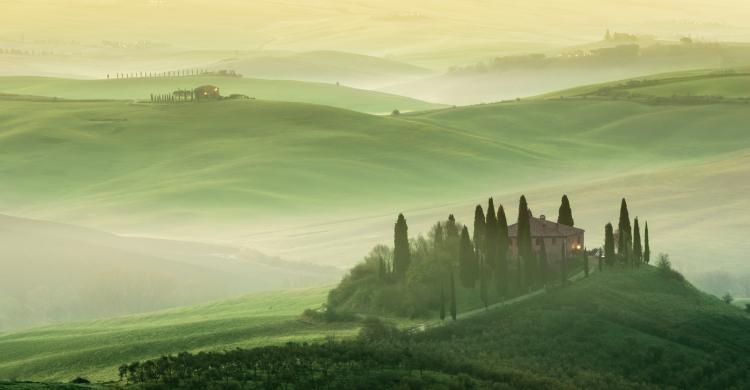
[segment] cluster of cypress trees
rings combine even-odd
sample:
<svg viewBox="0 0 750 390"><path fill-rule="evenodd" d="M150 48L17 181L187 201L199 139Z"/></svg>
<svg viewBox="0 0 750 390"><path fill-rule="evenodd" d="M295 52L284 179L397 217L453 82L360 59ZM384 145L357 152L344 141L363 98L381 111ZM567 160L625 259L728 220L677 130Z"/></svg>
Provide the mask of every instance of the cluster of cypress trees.
<svg viewBox="0 0 750 390"><path fill-rule="evenodd" d="M626 199L623 198L621 204L617 231L615 232L612 223L608 223L605 227L605 241L603 251L603 259L609 267L618 264L637 267L642 263L650 263L650 249L648 224L646 221L644 232L643 241L641 240L640 223L637 217L633 220L633 224L631 225Z"/></svg>
<svg viewBox="0 0 750 390"><path fill-rule="evenodd" d="M153 103L171 103L180 102L195 101L195 91L188 89L183 90L177 90L172 93L162 94L150 94L150 101Z"/></svg>
<svg viewBox="0 0 750 390"><path fill-rule="evenodd" d="M479 295L486 308L489 300L488 292L493 281L498 298L505 299L512 293L525 293L535 286L546 286L550 278L550 269L547 259L547 250L543 240L539 254L534 249L532 241L530 221L531 213L525 196L520 197L518 209L518 230L517 234L518 252L514 266L516 270L515 278L511 278L511 268L510 241L506 213L502 204L495 208L494 199L489 197L486 212L482 205L477 205L475 209L473 235L465 225L460 230L452 214L446 222L436 224L434 242L436 254L447 247L454 260L442 265L445 277L440 279L440 314L442 320L447 316L446 304L450 305L450 314L455 320L456 312L456 290L454 274L457 269L459 281L462 287L469 289L479 288ZM393 271L397 280L403 280L409 267L410 257L407 225L403 214L399 214L394 231ZM567 196L563 196L560 208L559 223L572 226L573 222L572 210ZM568 278L563 265L561 275L563 282ZM562 245L563 257L566 248ZM512 286L516 287L514 292Z"/></svg>

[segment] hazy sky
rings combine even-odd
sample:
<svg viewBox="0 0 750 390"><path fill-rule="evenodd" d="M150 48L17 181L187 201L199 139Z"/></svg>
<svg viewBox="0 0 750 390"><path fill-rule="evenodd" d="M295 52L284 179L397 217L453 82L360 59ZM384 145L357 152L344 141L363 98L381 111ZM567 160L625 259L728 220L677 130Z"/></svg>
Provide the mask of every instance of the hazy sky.
<svg viewBox="0 0 750 390"><path fill-rule="evenodd" d="M536 0L519 1L507 0L418 1L251 0L0 0L0 39L9 40L74 40L92 44L104 40L164 42L189 48L274 49L333 49L378 55L412 53L435 50L455 51L485 45L516 50L516 44L534 47L553 47L599 39L606 28L622 31L656 34L665 38L692 35L708 39L750 40L750 7L745 0L710 1L706 0L570 0L566 1Z"/></svg>

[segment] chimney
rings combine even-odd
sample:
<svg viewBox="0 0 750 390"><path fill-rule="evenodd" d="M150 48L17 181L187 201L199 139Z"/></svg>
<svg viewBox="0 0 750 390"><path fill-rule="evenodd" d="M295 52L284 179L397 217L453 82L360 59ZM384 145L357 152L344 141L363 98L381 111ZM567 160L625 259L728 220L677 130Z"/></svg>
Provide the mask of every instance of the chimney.
<svg viewBox="0 0 750 390"><path fill-rule="evenodd" d="M544 215L540 215L539 219L543 221L546 221L546 216Z"/></svg>

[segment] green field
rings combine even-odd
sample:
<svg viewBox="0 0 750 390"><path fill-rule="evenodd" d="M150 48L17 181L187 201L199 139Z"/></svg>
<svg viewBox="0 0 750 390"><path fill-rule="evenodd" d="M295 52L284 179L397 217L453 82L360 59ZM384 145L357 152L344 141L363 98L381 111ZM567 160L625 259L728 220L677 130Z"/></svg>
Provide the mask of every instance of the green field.
<svg viewBox="0 0 750 390"><path fill-rule="evenodd" d="M747 383L747 329L750 319L740 310L675 279L662 276L655 268L644 266L637 270L607 269L563 288L557 288L531 299L416 334L402 341L412 350L442 357L446 363L438 367L427 367L427 372L451 375L452 364L460 364L461 371L478 380L507 382L531 388L559 388L696 386L700 388L715 388ZM0 376L50 381L66 381L79 374L99 381L113 379L120 363L183 350L198 351L281 343L290 340L319 340L330 335L346 338L356 331L354 324L308 325L295 319L299 310L317 305L323 298L326 288L265 294L188 308L81 324L46 328L0 336Z"/></svg>
<svg viewBox="0 0 750 390"><path fill-rule="evenodd" d="M177 89L191 89L207 84L219 86L222 95L242 94L264 100L310 103L342 108L362 112L378 114L389 113L396 108L403 112L434 109L443 106L396 95L329 84L286 80L271 80L244 78L209 76L186 76L182 77L145 78L99 80L82 80L42 77L0 77L0 93L10 94L55 97L66 99L83 99L150 100L150 94L170 94Z"/></svg>
<svg viewBox="0 0 750 390"><path fill-rule="evenodd" d="M216 350L284 343L290 341L320 341L327 337L347 337L357 332L357 325L353 323L329 324L312 324L303 322L298 318L306 308L318 308L325 300L329 287L254 294L250 296L183 308L76 324L57 325L9 334L0 334L0 378L10 379L15 378L38 380L68 381L81 374L98 381L110 380L117 377L117 367L122 363L181 351Z"/></svg>
<svg viewBox="0 0 750 390"><path fill-rule="evenodd" d="M750 83L750 74L747 67L741 67L727 70L708 69L658 74L590 85L586 85L544 94L539 97L544 98L577 97L588 95L593 95L605 88L614 88L617 93L628 93L635 96L654 97L691 96L719 96L730 99L749 98L748 87ZM646 83L641 85L636 83Z"/></svg>
<svg viewBox="0 0 750 390"><path fill-rule="evenodd" d="M702 254L718 248L722 261L714 266L742 263L743 244L723 245L738 234L739 218L747 209L746 159L750 141L744 126L750 119L750 112L742 105L653 105L617 100L534 100L442 110L391 117L380 117L323 106L268 101L229 101L201 104L139 104L115 101L50 101L0 98L0 119L9 125L0 132L0 199L3 213L73 223L116 232L194 237L236 242L274 254L349 267L376 243L387 242L393 215L405 210L416 235L450 212L465 220L470 220L474 204L496 194L508 208L513 206L521 192L527 193L535 212L552 214L562 192L570 194L583 227L591 232L592 245L599 245L601 226L616 213L617 198L628 196L640 216L651 220L664 239L661 250L672 252L699 271ZM694 253L701 237L720 231L699 256ZM690 212L674 212L673 203ZM273 222L279 228L269 232L267 224ZM688 241L689 250L674 243ZM720 198L720 205L702 207Z"/></svg>

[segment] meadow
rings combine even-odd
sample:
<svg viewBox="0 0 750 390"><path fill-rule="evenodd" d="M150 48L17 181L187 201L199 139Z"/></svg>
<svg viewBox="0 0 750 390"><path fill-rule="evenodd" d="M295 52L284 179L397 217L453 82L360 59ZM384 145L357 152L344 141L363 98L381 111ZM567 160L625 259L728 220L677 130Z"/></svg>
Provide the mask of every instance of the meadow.
<svg viewBox="0 0 750 390"><path fill-rule="evenodd" d="M48 101L7 97L0 100L0 117L11 126L0 134L3 170L0 174L0 198L5 206L0 212L78 224L116 232L216 240L240 244L288 258L350 267L376 243L389 241L387 233L397 211L405 211L416 234L423 232L436 220L454 212L463 221L469 220L472 206L493 194L511 209L522 191L527 194L536 214L552 214L562 192L571 195L582 226L590 231L592 247L598 245L603 223L615 216L617 198L628 196L641 217L649 219L663 236L664 250L675 251L677 261L697 272L704 268L699 255L718 251L721 259L711 267L742 263L743 241L738 239L739 216L749 208L742 195L747 187L745 162L750 141L744 129L749 113L742 104L691 105L672 104L656 105L613 99L525 100L382 117L315 105L258 100L160 105L110 101ZM714 213L700 205L716 202ZM679 204L682 212L675 212L669 204ZM268 222L278 228L268 231Z"/></svg>
<svg viewBox="0 0 750 390"><path fill-rule="evenodd" d="M84 100L116 100L149 101L151 94L170 94L174 91L182 89L193 89L203 85L214 85L219 87L222 95L241 94L259 99L317 104L376 114L390 113L395 109L405 112L440 108L444 106L386 93L352 88L343 85L337 86L335 82L321 83L290 80L274 80L237 77L215 76L195 76L117 79L113 71L108 79L88 80L42 77L0 77L0 93L20 95L29 95Z"/></svg>
<svg viewBox="0 0 750 390"><path fill-rule="evenodd" d="M346 337L356 334L359 325L355 323L319 324L303 322L299 317L306 308L318 308L325 300L329 287L312 288L261 293L188 307L88 322L61 324L12 333L0 334L0 378L9 379L16 378L51 381L68 381L80 374L97 381L107 381L117 378L117 367L125 362L185 351L219 350L285 343L291 341L321 341L328 337Z"/></svg>

